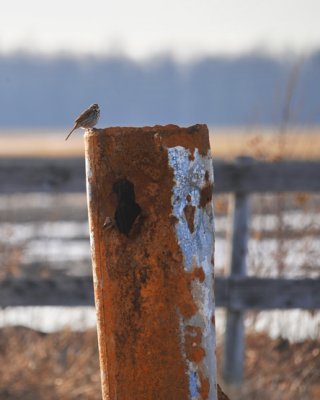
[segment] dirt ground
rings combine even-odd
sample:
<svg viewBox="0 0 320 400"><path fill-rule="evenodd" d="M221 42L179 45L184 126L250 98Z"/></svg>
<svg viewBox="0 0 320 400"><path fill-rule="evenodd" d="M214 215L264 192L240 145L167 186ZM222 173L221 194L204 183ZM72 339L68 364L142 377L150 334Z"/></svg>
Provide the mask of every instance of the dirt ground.
<svg viewBox="0 0 320 400"><path fill-rule="evenodd" d="M0 400L56 400L60 399L69 400L81 399L92 400L101 399L96 331L77 332L65 331L50 334L46 334L20 327L8 327L0 329ZM245 383L241 389L227 387L220 379L219 381L225 392L229 395L231 400L315 400L320 398L320 340L293 344L283 339L273 340L263 334L247 336L246 359L246 376ZM218 368L221 363L221 348L218 348Z"/></svg>

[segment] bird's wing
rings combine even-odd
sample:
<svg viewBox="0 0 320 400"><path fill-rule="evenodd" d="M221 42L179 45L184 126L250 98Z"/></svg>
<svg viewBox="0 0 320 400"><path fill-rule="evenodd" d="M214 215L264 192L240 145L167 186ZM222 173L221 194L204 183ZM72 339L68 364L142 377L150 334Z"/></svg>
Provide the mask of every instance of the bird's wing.
<svg viewBox="0 0 320 400"><path fill-rule="evenodd" d="M75 121L75 125L76 124L80 121L80 122L84 120L90 115L92 111L91 108L89 108L87 109L79 115Z"/></svg>

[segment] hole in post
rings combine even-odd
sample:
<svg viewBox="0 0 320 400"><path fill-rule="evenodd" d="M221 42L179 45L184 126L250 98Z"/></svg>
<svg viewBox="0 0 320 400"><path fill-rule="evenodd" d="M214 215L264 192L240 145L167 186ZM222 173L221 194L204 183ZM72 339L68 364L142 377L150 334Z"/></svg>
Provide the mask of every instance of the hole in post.
<svg viewBox="0 0 320 400"><path fill-rule="evenodd" d="M115 182L113 186L113 191L117 197L117 205L114 218L116 226L121 233L128 235L137 218L141 213L141 207L136 203L135 198L134 186L131 182L126 179L122 179L122 180Z"/></svg>

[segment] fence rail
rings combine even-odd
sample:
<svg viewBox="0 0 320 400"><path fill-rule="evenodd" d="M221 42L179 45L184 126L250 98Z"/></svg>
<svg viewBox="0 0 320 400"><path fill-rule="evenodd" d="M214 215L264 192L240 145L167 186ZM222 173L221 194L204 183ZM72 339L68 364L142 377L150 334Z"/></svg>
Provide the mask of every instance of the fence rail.
<svg viewBox="0 0 320 400"><path fill-rule="evenodd" d="M240 192L244 193L263 192L298 192L302 191L313 192L320 191L320 162L289 161L275 162L261 162L257 161L247 162L236 161L234 162L214 162L215 180L215 193ZM61 193L68 192L85 192L85 170L83 158L9 158L0 160L0 182L2 194L12 193L45 192Z"/></svg>
<svg viewBox="0 0 320 400"><path fill-rule="evenodd" d="M320 308L320 280L312 279L281 279L246 277L242 278L228 278L216 277L215 284L216 306L241 311L251 310L292 309L296 308L313 310ZM0 281L0 307L19 306L94 306L92 277L68 277L64 276L42 279L29 277L25 278L10 278Z"/></svg>

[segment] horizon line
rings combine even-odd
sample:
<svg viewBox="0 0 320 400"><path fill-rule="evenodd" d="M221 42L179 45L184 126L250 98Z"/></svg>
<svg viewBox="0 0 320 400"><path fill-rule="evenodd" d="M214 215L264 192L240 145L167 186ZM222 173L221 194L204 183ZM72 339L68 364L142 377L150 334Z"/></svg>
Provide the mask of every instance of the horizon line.
<svg viewBox="0 0 320 400"><path fill-rule="evenodd" d="M142 56L134 56L128 52L124 51L119 52L106 50L102 52L96 51L74 51L62 49L45 52L41 50L36 50L25 47L18 48L7 51L0 49L0 57L9 58L13 58L18 56L42 59L64 59L85 60L89 58L98 59L120 59L127 60L138 63L146 63L151 61L168 59L178 63L189 63L196 62L200 60L211 59L238 59L255 56L256 57L267 58L276 60L305 58L320 53L320 43L319 46L301 51L291 48L285 48L281 50L273 50L263 47L254 47L241 51L215 51L211 52L207 51L197 52L192 55L184 56L180 55L169 49L159 51Z"/></svg>

